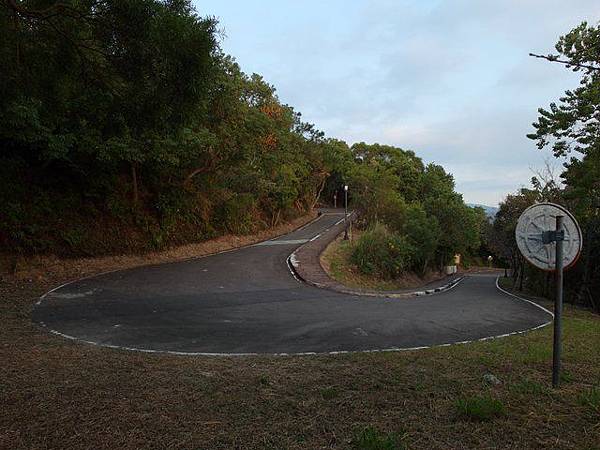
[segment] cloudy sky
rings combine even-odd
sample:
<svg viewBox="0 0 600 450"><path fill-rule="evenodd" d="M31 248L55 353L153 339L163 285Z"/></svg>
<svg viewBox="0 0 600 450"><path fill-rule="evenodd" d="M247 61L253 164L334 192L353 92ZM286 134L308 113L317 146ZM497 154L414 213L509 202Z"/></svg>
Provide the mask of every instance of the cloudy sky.
<svg viewBox="0 0 600 450"><path fill-rule="evenodd" d="M455 176L457 188L468 202L496 205L505 195L528 183L534 169L540 169L551 155L550 151L539 151L526 136L537 116L537 109L558 98L564 91L577 85L578 77L559 65L528 57L529 52L546 54L552 51L557 38L584 20L595 23L600 20L600 0L323 0L195 0L200 15L216 15L225 34L221 47L236 58L245 72L261 74L277 88L280 99L302 113L305 120L315 124L328 135L349 142L379 142L413 150L426 161L439 163ZM559 171L561 162L552 161Z"/></svg>

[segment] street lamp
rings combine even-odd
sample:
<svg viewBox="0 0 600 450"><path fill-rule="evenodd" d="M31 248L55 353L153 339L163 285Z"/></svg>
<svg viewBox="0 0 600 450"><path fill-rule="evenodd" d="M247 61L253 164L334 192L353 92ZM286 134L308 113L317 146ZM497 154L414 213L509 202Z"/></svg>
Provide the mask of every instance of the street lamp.
<svg viewBox="0 0 600 450"><path fill-rule="evenodd" d="M348 185L344 185L344 206L345 210L344 221L345 227L344 236L344 240L348 240L348 216L347 218L348 212L347 208L348 200Z"/></svg>

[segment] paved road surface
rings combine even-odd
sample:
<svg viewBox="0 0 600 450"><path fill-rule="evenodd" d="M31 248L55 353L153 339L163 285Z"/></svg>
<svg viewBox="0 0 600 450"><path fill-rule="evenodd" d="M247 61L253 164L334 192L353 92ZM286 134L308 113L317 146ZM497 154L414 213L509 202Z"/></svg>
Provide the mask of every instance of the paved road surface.
<svg viewBox="0 0 600 450"><path fill-rule="evenodd" d="M201 353L288 353L353 351L418 347L472 340L529 329L547 323L551 318L548 313L530 304L503 293L496 288L494 275L472 275L450 291L426 297L394 299L353 296L316 288L297 281L292 275L286 263L287 256L301 244L336 223L343 215L327 214L305 227L276 239L238 250L189 261L130 269L75 282L49 293L33 311L33 320L63 335L102 345L148 350Z"/></svg>

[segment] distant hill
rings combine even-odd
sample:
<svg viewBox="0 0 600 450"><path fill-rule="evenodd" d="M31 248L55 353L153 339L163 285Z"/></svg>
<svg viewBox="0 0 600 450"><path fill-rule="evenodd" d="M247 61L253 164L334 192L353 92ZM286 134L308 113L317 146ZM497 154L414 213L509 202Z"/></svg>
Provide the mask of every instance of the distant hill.
<svg viewBox="0 0 600 450"><path fill-rule="evenodd" d="M494 219L497 212L498 212L499 208L485 205L477 204L467 203L467 206L472 207L480 207L484 209L486 213L486 214L490 219Z"/></svg>

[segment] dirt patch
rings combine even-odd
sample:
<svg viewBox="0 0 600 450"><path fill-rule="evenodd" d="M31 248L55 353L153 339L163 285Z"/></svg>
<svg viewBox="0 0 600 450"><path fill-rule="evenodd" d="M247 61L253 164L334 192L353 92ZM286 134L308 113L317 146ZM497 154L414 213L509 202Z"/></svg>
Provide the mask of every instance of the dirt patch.
<svg viewBox="0 0 600 450"><path fill-rule="evenodd" d="M20 258L15 261L14 256L6 255L0 258L4 263L4 269L1 275L3 281L34 280L41 283L52 282L60 282L75 278L87 276L108 271L183 260L207 255L248 245L275 237L290 232L316 218L318 213L314 211L288 223L250 235L227 235L214 239L199 243L184 245L157 252L153 252L140 255L127 255L69 259L65 259L54 256L38 256L26 258Z"/></svg>

